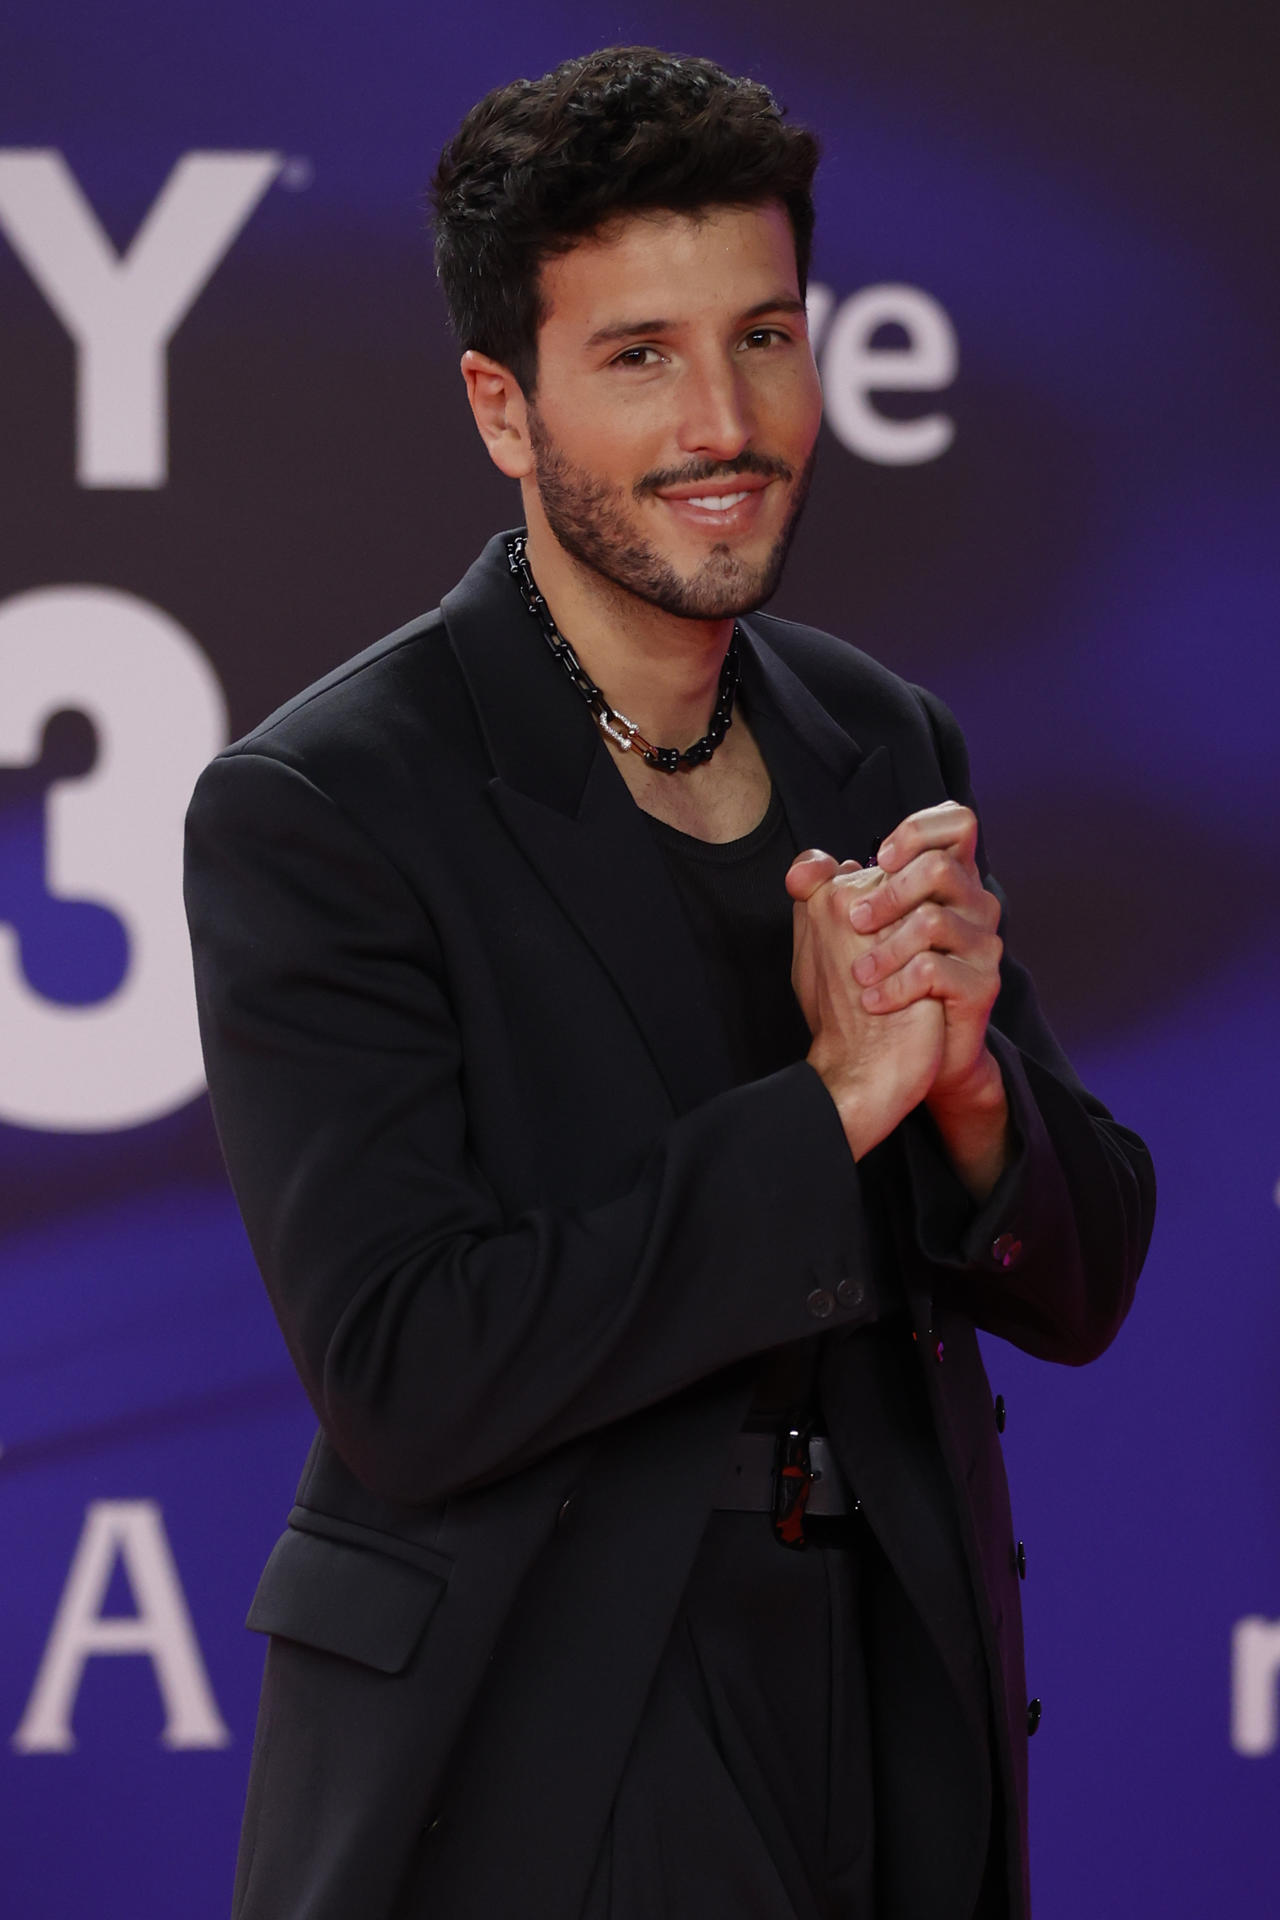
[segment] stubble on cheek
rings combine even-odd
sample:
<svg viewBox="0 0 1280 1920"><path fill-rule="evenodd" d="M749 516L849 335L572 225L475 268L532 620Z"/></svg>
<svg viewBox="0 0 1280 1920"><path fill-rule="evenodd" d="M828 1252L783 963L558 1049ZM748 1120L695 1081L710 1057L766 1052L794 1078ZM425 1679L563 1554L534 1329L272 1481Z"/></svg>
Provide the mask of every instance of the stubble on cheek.
<svg viewBox="0 0 1280 1920"><path fill-rule="evenodd" d="M638 530L634 519L653 483L643 482L629 495L570 463L550 439L535 408L529 407L529 429L539 500L552 533L566 552L607 581L666 612L683 618L716 619L735 617L763 604L775 592L808 489L816 453L811 453L798 480L787 521L765 561L752 567L724 542L713 547L690 576L682 576ZM743 464L742 471L766 471L765 462ZM780 462L769 462L767 468L791 474Z"/></svg>

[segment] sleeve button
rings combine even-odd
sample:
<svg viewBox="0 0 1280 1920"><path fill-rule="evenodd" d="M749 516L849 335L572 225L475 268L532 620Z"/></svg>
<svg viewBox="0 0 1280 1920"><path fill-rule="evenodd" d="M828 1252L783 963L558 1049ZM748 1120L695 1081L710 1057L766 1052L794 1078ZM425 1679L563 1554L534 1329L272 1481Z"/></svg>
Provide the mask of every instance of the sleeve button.
<svg viewBox="0 0 1280 1920"><path fill-rule="evenodd" d="M816 1288L807 1295L806 1305L813 1316L820 1319L828 1318L835 1310L835 1296L829 1289Z"/></svg>
<svg viewBox="0 0 1280 1920"><path fill-rule="evenodd" d="M866 1296L866 1287L862 1281L851 1277L847 1277L840 1280L836 1288L836 1298L840 1305L847 1308L858 1308L864 1303Z"/></svg>
<svg viewBox="0 0 1280 1920"><path fill-rule="evenodd" d="M1027 1729L1028 1737L1034 1735L1040 1725L1042 1714L1042 1703L1039 1697L1034 1697L1029 1701L1027 1709Z"/></svg>
<svg viewBox="0 0 1280 1920"><path fill-rule="evenodd" d="M1023 1541L1019 1540L1016 1545L1015 1560L1016 1569L1020 1579L1025 1580L1027 1563L1025 1546Z"/></svg>
<svg viewBox="0 0 1280 1920"><path fill-rule="evenodd" d="M1002 1394L997 1394L994 1403L994 1415L997 1431L1003 1435L1006 1425L1006 1403Z"/></svg>
<svg viewBox="0 0 1280 1920"><path fill-rule="evenodd" d="M991 1247L991 1256L1003 1268L1008 1269L1015 1265L1023 1250L1021 1241L1011 1233L1003 1233L994 1240Z"/></svg>

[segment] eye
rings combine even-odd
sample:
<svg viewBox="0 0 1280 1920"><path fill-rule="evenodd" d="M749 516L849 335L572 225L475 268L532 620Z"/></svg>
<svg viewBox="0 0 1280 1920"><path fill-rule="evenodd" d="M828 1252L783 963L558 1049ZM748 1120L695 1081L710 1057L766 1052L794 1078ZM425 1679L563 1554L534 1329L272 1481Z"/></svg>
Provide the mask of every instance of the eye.
<svg viewBox="0 0 1280 1920"><path fill-rule="evenodd" d="M628 368L642 368L656 363L661 357L654 347L646 345L638 345L622 350L610 364Z"/></svg>
<svg viewBox="0 0 1280 1920"><path fill-rule="evenodd" d="M765 348L778 344L788 344L791 336L782 329L775 327L758 327L750 330L743 338L742 346L753 349Z"/></svg>

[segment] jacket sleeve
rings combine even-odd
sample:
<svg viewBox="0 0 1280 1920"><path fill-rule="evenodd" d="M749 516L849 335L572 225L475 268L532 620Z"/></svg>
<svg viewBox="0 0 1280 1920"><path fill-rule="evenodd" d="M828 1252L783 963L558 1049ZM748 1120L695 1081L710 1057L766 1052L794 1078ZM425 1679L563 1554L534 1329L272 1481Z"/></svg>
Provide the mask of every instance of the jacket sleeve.
<svg viewBox="0 0 1280 1920"><path fill-rule="evenodd" d="M626 1190L586 1210L542 1209L507 1218L469 1147L464 1062L440 949L422 902L383 852L297 767L267 753L234 749L204 772L188 812L186 894L210 1094L223 1151L256 1257L303 1384L336 1451L373 1492L412 1503L495 1477L762 1350L868 1317L843 1277L869 1278L872 1261L859 1180L832 1102L807 1063L717 1096L671 1124L640 1160Z"/></svg>
<svg viewBox="0 0 1280 1920"><path fill-rule="evenodd" d="M1005 1080L1014 1137L1014 1158L985 1204L976 1207L954 1172L923 1108L904 1127L920 1250L934 1268L935 1291L982 1327L1043 1358L1080 1365L1094 1358L1110 1344L1129 1309L1152 1231L1156 1184L1148 1150L1136 1134L1119 1125L1080 1082L1041 1012L1030 974L1006 951L987 1040ZM916 689L930 721L948 795L975 809L963 736L953 716L935 697ZM1001 901L1000 935L1005 933L1004 897L989 873L981 837L977 856L985 884Z"/></svg>

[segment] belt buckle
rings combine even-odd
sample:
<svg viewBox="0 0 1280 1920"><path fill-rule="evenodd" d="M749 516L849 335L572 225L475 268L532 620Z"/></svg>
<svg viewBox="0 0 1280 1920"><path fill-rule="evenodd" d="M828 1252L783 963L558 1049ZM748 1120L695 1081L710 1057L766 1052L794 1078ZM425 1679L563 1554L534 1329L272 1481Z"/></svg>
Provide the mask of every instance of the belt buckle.
<svg viewBox="0 0 1280 1920"><path fill-rule="evenodd" d="M807 1545L804 1530L805 1509L816 1475L811 1464L809 1440L811 1425L792 1426L779 1435L775 1472L774 1498L771 1518L775 1537L782 1546L801 1550Z"/></svg>

